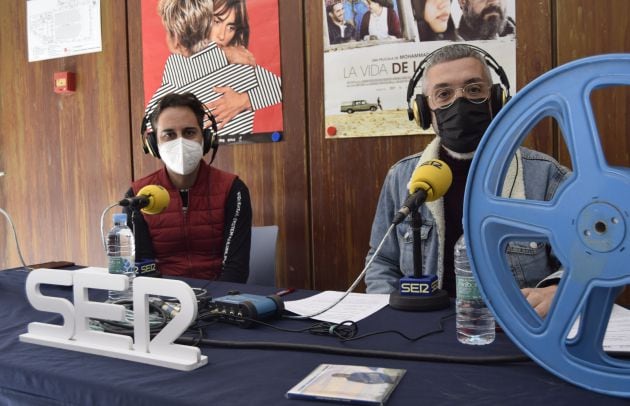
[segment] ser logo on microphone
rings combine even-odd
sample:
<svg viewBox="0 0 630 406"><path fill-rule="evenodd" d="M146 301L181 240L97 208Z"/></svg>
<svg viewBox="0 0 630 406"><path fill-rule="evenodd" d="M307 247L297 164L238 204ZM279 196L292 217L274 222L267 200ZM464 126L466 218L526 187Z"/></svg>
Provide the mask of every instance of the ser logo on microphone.
<svg viewBox="0 0 630 406"><path fill-rule="evenodd" d="M146 260L136 261L135 265L136 276L159 276L159 271L158 273L157 265L154 259L144 259Z"/></svg>
<svg viewBox="0 0 630 406"><path fill-rule="evenodd" d="M423 163L419 166L427 166L429 165L441 170L443 167L443 162L439 160L430 160L428 161Z"/></svg>
<svg viewBox="0 0 630 406"><path fill-rule="evenodd" d="M431 296L438 288L438 283L437 279L432 280L434 281L428 283L424 282L412 281L401 281L400 286L400 295L408 295Z"/></svg>

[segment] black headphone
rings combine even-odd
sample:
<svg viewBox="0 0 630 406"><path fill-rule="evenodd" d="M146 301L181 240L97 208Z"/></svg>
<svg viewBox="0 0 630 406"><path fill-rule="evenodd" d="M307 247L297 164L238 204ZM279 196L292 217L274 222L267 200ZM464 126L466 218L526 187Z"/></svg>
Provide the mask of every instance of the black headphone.
<svg viewBox="0 0 630 406"><path fill-rule="evenodd" d="M203 142L203 155L207 154L211 148L213 150L210 162L212 164L219 146L219 140L217 134L218 130L216 120L210 111L204 109L204 116L208 118L211 125L210 127L203 128L202 132ZM142 143L144 152L149 154L157 158L160 158L156 134L154 129L148 130L153 115L159 109L155 108L151 114L146 114L143 118L141 127Z"/></svg>
<svg viewBox="0 0 630 406"><path fill-rule="evenodd" d="M418 125L425 130L429 128L431 124L431 109L429 108L427 96L420 93L413 100L414 91L424 72L427 63L432 58L434 54L444 48L444 46L432 52L423 59L414 72L408 86L407 93L408 115L410 121L415 120ZM491 55L481 48L470 44L456 44L459 46L465 46L474 50L482 55L487 65L494 70L500 79L501 84L493 84L490 91L490 95L489 99L493 114L496 115L511 97L510 92L510 85L505 71Z"/></svg>

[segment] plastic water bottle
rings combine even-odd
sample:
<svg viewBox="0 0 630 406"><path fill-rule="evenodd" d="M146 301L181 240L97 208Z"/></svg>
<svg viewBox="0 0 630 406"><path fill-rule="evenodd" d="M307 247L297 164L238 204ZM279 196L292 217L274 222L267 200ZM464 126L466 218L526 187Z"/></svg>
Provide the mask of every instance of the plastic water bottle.
<svg viewBox="0 0 630 406"><path fill-rule="evenodd" d="M463 234L455 244L454 253L454 266L456 278L456 328L458 340L462 343L472 345L485 345L493 342L495 338L495 319L483 300L480 293L468 259L466 243Z"/></svg>
<svg viewBox="0 0 630 406"><path fill-rule="evenodd" d="M125 299L132 300L132 284L135 277L135 242L133 234L131 230L127 225L127 215L124 213L117 213L113 215L114 225L107 235L107 245L108 269L110 274L123 274L129 277L129 289L125 291L118 291L110 290L108 294L108 300L113 301Z"/></svg>

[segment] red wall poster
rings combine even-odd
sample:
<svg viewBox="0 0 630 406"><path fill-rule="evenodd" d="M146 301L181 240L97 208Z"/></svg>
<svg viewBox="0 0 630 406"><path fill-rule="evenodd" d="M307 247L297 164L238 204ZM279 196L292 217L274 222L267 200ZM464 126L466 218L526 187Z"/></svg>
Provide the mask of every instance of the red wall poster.
<svg viewBox="0 0 630 406"><path fill-rule="evenodd" d="M216 118L218 125L218 136L221 143L246 143L278 141L282 139L283 123L282 108L278 0L141 0L145 113L150 114L161 97L169 93L193 92L207 107Z"/></svg>

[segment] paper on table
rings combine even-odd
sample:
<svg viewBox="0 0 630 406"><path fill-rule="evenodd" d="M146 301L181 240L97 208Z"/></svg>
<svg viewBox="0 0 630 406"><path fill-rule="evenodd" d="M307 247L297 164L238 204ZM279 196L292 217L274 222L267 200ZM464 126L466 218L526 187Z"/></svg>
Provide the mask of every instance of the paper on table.
<svg viewBox="0 0 630 406"><path fill-rule="evenodd" d="M348 320L356 322L363 319L376 312L388 304L389 300L389 294L373 294L351 293L332 309L312 318L317 320L338 323ZM315 313L329 306L340 298L345 292L333 291L325 291L305 299L284 302L285 309L289 311L303 316Z"/></svg>
<svg viewBox="0 0 630 406"><path fill-rule="evenodd" d="M604 351L613 352L623 352L630 353L630 310L615 304L612 310L603 342L603 347ZM579 319L578 318L571 329L567 338L573 338L576 334L578 329Z"/></svg>

